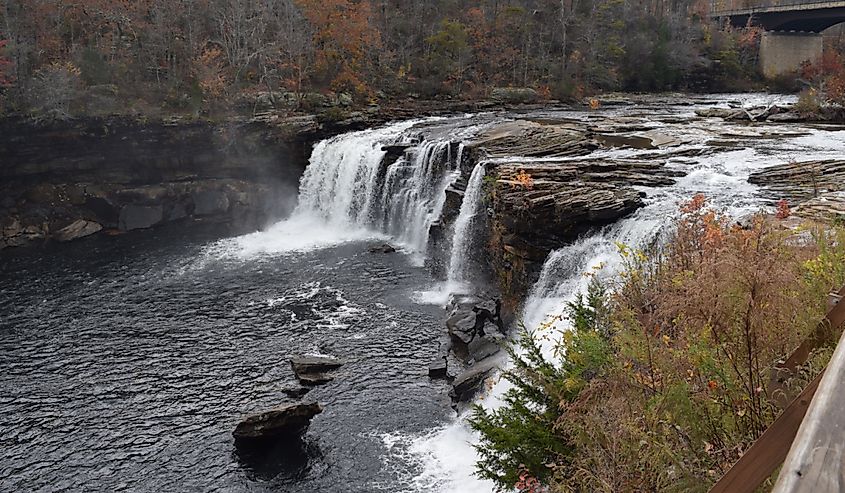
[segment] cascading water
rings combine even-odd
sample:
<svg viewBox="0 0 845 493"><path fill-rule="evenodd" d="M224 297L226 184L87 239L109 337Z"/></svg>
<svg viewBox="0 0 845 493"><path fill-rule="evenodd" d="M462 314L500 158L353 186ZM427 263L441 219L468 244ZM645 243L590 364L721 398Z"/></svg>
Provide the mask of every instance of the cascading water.
<svg viewBox="0 0 845 493"><path fill-rule="evenodd" d="M449 158L451 142L427 142L421 144L416 150L412 159L401 158L388 167L380 202L382 213L381 229L418 252L424 251L431 223L439 217L444 202L445 190L454 178L451 172L454 164Z"/></svg>
<svg viewBox="0 0 845 493"><path fill-rule="evenodd" d="M381 128L348 133L318 143L313 150L308 166L301 180L298 205L290 217L261 232L238 238L240 255L248 255L264 252L275 253L305 250L351 241L389 235L419 259L425 252L431 223L439 217L445 200L445 190L456 177L457 162L453 160L450 139L434 139L415 144L411 142L411 128L436 119L401 122ZM408 144L408 149L394 163L384 163L386 152L382 147L393 144Z"/></svg>
<svg viewBox="0 0 845 493"><path fill-rule="evenodd" d="M447 277L448 281L458 283L467 281L466 269L468 256L472 250L473 240L473 227L478 216L483 194L483 180L486 172L485 163L481 162L475 166L468 181L459 213L455 223Z"/></svg>
<svg viewBox="0 0 845 493"><path fill-rule="evenodd" d="M836 140L828 131L808 130L809 135L760 146L708 154L693 160L670 160L667 166L688 172L673 186L657 189L644 189L648 194L647 205L628 218L595 232L551 253L545 263L540 276L524 305L521 319L527 327L536 328L543 325L546 332L539 340L546 356L551 357L560 334L569 328L564 315L567 304L588 288L591 273L602 278L611 278L619 272L621 260L618 250L618 242L634 248L643 248L663 240L678 210L678 204L699 192L705 193L714 205L737 217L760 209L764 203L755 187L746 182L751 171L782 161L791 149L798 147L811 151L804 159L824 158L845 148L845 143ZM451 425L414 439L408 449L423 471L412 480L417 491L484 493L494 490L493 484L474 475L476 455L473 445L480 439L466 422L466 416L459 416ZM510 388L509 382L500 378L477 403L491 410L501 406L503 394ZM630 151L596 151L596 157L624 158ZM701 141L684 144L694 149L710 138L712 130L708 129L695 137Z"/></svg>

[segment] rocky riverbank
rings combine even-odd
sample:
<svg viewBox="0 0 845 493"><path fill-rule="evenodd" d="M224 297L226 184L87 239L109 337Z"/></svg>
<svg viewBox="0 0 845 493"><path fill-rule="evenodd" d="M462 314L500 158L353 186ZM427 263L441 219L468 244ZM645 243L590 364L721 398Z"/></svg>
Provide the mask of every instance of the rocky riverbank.
<svg viewBox="0 0 845 493"><path fill-rule="evenodd" d="M523 119L494 124L465 145L464 158L461 164L462 179L447 191L448 196L438 227L448 229L454 221L464 193L461 183L465 183L476 164L485 162L486 172L483 201L487 212L482 232L487 266L494 275L508 312L516 307L536 279L548 254L591 230L614 222L643 206L642 194L636 186L667 186L684 174L666 168L665 159L656 157L644 151L678 145L677 139L637 126L625 125L609 120L600 125L569 121L549 121ZM597 149L624 146L643 149L642 157L635 159L591 159L583 157Z"/></svg>
<svg viewBox="0 0 845 493"><path fill-rule="evenodd" d="M41 124L21 119L0 120L0 131L4 136L0 149L0 248L40 243L49 240L68 241L104 230L114 234L189 219L235 221L247 227L257 227L289 207L295 199L298 179L307 162L314 136L303 134L293 138L274 127L254 122L217 123L194 121L145 122L127 118L103 118Z"/></svg>

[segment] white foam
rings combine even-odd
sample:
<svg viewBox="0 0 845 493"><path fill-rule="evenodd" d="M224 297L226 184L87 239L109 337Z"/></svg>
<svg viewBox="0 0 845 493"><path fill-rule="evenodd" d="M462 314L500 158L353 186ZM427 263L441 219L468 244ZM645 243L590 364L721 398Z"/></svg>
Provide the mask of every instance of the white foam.
<svg viewBox="0 0 845 493"><path fill-rule="evenodd" d="M265 230L222 241L220 246L231 255L242 258L252 257L261 254L286 254L307 251L335 246L348 242L386 238L383 234L362 228L349 227L326 221L306 213L297 212L290 218L275 224Z"/></svg>

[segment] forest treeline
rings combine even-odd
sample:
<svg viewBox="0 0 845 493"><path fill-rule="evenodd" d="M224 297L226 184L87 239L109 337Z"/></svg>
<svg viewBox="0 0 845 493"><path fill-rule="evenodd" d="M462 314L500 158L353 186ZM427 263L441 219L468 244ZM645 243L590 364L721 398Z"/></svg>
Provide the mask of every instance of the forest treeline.
<svg viewBox="0 0 845 493"><path fill-rule="evenodd" d="M409 94L427 98L444 95L478 99L495 87L532 87L540 97L570 99L599 90L733 89L754 77L759 33L754 29L733 30L719 27L707 19L707 1L689 0L351 0L5 0L0 15L0 80L7 110L68 111L78 91L93 87L96 94L119 93L122 101L134 100L155 106L192 109L217 101L232 101L236 96L259 92L335 92L362 101Z"/></svg>

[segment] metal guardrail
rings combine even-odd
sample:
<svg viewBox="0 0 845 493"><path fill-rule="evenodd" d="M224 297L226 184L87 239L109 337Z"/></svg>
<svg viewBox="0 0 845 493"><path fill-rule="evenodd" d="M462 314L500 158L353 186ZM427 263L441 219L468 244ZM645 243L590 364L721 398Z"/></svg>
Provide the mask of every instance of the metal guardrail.
<svg viewBox="0 0 845 493"><path fill-rule="evenodd" d="M710 6L710 15L714 17L723 17L737 15L747 15L757 13L786 12L789 11L812 10L831 8L845 7L845 1L825 1L821 2L816 0L806 1L790 1L754 0L712 0Z"/></svg>

